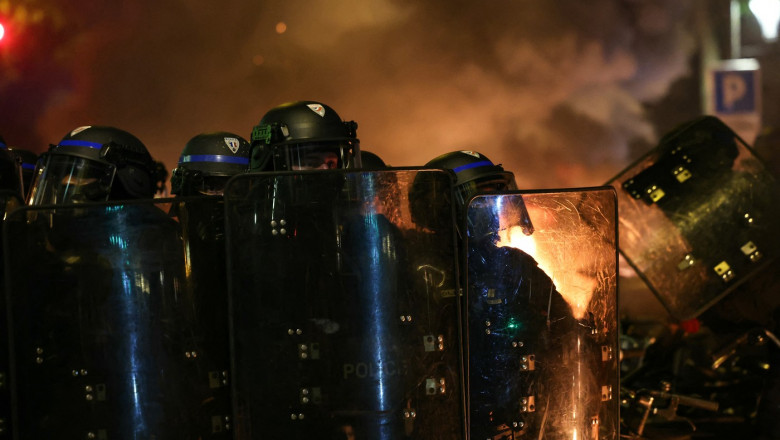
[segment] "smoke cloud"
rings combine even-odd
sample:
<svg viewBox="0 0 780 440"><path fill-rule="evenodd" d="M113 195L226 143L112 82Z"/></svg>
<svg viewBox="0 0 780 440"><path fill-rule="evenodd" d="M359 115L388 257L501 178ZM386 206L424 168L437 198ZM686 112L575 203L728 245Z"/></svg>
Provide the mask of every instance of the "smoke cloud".
<svg viewBox="0 0 780 440"><path fill-rule="evenodd" d="M267 110L284 102L303 99L319 100L333 107L343 119L357 121L361 145L395 166L420 166L437 155L457 149L476 149L514 173L522 189L601 185L633 160L629 146L633 142L653 143L658 136L643 110L643 104L662 98L674 80L686 74L693 47L690 3L671 0L520 1L410 0L288 0L215 2L204 0L118 2L115 6L91 0L80 3L80 10L55 10L59 21L43 45L52 58L17 67L18 76L0 81L4 118L0 131L10 144L40 152L77 125L110 124L132 132L145 142L154 156L172 169L184 144L198 133L225 129L246 137ZM21 93L35 68L47 70L35 77L35 95L25 100Z"/></svg>

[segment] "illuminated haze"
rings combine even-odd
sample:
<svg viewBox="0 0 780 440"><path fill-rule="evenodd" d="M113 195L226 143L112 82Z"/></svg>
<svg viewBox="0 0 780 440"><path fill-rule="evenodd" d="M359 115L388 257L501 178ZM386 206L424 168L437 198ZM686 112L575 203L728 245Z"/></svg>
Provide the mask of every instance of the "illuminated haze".
<svg viewBox="0 0 780 440"><path fill-rule="evenodd" d="M476 149L515 173L520 187L533 188L601 185L635 158L629 147L634 142L652 143L658 138L641 105L662 98L674 80L686 74L693 45L689 2L662 0L530 1L377 0L321 1L286 0L217 2L202 0L170 2L102 2L87 0L77 6L62 6L48 18L52 35L37 47L51 55L46 59L4 60L5 75L0 84L4 115L0 130L9 144L40 152L75 127L88 124L114 125L132 132L145 142L154 156L172 169L185 142L200 132L227 130L247 137L266 110L283 102L305 99L319 100L335 108L343 119L358 121L361 145L395 166L421 165L437 155L457 149Z"/></svg>

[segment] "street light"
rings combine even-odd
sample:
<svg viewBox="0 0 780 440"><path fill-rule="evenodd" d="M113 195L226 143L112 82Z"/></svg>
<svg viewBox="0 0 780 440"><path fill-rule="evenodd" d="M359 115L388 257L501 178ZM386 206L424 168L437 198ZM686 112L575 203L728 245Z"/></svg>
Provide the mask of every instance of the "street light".
<svg viewBox="0 0 780 440"><path fill-rule="evenodd" d="M780 0L750 0L748 6L758 21L764 38L768 42L776 42L778 35L778 23L780 23Z"/></svg>

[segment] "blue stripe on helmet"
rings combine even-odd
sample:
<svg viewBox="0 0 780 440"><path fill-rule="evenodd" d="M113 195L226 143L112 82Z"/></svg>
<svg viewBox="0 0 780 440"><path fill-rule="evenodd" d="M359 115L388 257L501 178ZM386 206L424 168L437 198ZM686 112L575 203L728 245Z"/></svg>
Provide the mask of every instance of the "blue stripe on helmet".
<svg viewBox="0 0 780 440"><path fill-rule="evenodd" d="M34 170L35 168L35 164L29 163L22 163L22 169L30 170Z"/></svg>
<svg viewBox="0 0 780 440"><path fill-rule="evenodd" d="M479 161L481 162L476 162L467 164L454 168L453 170L456 174L460 172L461 171L478 167L487 166L495 166L492 162L488 161Z"/></svg>
<svg viewBox="0 0 780 440"><path fill-rule="evenodd" d="M7 149L7 145L4 142L0 141L0 148L5 149Z"/></svg>
<svg viewBox="0 0 780 440"><path fill-rule="evenodd" d="M242 165L249 165L250 161L249 158L236 156L214 155L186 155L180 157L179 163L205 162L222 163L226 163Z"/></svg>
<svg viewBox="0 0 780 440"><path fill-rule="evenodd" d="M59 146L72 146L85 147L97 149L101 149L103 146L103 144L94 142L90 142L81 140L64 140L59 143Z"/></svg>

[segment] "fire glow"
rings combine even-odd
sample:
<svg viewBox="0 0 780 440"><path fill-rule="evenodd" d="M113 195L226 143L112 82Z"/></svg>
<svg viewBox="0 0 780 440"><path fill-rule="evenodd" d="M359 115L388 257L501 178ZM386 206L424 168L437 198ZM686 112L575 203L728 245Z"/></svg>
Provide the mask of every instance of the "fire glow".
<svg viewBox="0 0 780 440"><path fill-rule="evenodd" d="M582 318L587 311L589 303L597 285L596 278L584 275L581 271L584 262L588 262L589 254L587 249L572 247L573 243L552 236L556 234L545 233L546 229L537 224L536 217L532 216L534 224L538 227L536 232L531 235L525 235L520 225L503 228L499 233L500 239L497 246L507 246L519 249L532 256L536 261L538 265L552 280L558 291L570 306L576 319Z"/></svg>

